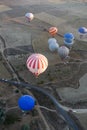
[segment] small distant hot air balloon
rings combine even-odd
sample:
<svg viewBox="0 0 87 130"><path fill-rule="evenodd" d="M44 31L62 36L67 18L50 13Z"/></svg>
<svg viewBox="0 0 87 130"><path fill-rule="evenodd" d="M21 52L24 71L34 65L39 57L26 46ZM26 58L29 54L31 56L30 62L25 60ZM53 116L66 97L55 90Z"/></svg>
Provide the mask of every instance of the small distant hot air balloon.
<svg viewBox="0 0 87 130"><path fill-rule="evenodd" d="M83 27L80 27L78 30L78 32L80 36L80 38L84 38L87 34L87 28Z"/></svg>
<svg viewBox="0 0 87 130"><path fill-rule="evenodd" d="M70 49L74 43L74 35L71 33L68 33L64 34L64 45L68 47Z"/></svg>
<svg viewBox="0 0 87 130"><path fill-rule="evenodd" d="M29 111L33 109L35 105L35 100L32 96L28 95L24 95L20 97L18 101L18 105L21 110L25 111Z"/></svg>
<svg viewBox="0 0 87 130"><path fill-rule="evenodd" d="M64 40L64 45L70 49L74 43L74 40L73 40L69 41L71 40L67 41L69 40Z"/></svg>
<svg viewBox="0 0 87 130"><path fill-rule="evenodd" d="M58 48L58 53L61 58L62 59L66 59L64 58L68 57L69 53L69 49L65 46L62 46Z"/></svg>
<svg viewBox="0 0 87 130"><path fill-rule="evenodd" d="M82 34L87 33L87 28L85 27L80 27L78 30L78 32Z"/></svg>
<svg viewBox="0 0 87 130"><path fill-rule="evenodd" d="M67 33L65 34L64 35L64 39L73 40L74 39L74 35L71 33Z"/></svg>
<svg viewBox="0 0 87 130"><path fill-rule="evenodd" d="M48 66L48 61L46 57L45 56L41 54L35 53L36 54L32 54L32 55L28 57L26 64L27 64L27 67L31 73L32 72L36 77L38 76L46 70Z"/></svg>
<svg viewBox="0 0 87 130"><path fill-rule="evenodd" d="M58 31L59 30L55 27L50 27L52 28L48 28L50 29L48 30L51 36L55 36L55 35Z"/></svg>
<svg viewBox="0 0 87 130"><path fill-rule="evenodd" d="M32 21L34 17L35 16L31 13L26 13L25 16L28 22Z"/></svg>
<svg viewBox="0 0 87 130"><path fill-rule="evenodd" d="M49 38L48 40L48 44L55 43L58 41L54 38Z"/></svg>
<svg viewBox="0 0 87 130"><path fill-rule="evenodd" d="M55 42L56 43L50 43L49 46L49 50L53 52L58 50L59 46L59 44Z"/></svg>

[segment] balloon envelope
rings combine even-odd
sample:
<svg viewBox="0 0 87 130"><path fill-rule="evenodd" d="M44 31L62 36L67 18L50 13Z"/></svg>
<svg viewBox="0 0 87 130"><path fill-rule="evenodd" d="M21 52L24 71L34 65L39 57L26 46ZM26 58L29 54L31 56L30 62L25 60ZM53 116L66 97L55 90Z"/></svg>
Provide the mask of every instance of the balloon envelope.
<svg viewBox="0 0 87 130"><path fill-rule="evenodd" d="M52 27L50 29L49 27L49 32L53 37L58 31L59 30L55 27Z"/></svg>
<svg viewBox="0 0 87 130"><path fill-rule="evenodd" d="M68 43L72 43L73 41L73 39L70 39L68 38L63 40Z"/></svg>
<svg viewBox="0 0 87 130"><path fill-rule="evenodd" d="M80 27L78 30L78 32L83 34L87 33L87 28L83 27Z"/></svg>
<svg viewBox="0 0 87 130"><path fill-rule="evenodd" d="M27 67L29 70L30 71L36 76L40 75L42 73L46 70L48 66L48 60L47 59L44 55L37 53L33 54L32 55L28 57L26 64L27 64Z"/></svg>
<svg viewBox="0 0 87 130"><path fill-rule="evenodd" d="M64 39L74 39L74 35L71 33L68 33L64 34Z"/></svg>
<svg viewBox="0 0 87 130"><path fill-rule="evenodd" d="M55 43L58 41L54 38L49 38L48 40L48 44Z"/></svg>
<svg viewBox="0 0 87 130"><path fill-rule="evenodd" d="M28 111L33 109L35 105L35 100L32 96L26 95L24 95L20 97L18 101L18 105L20 109L24 111Z"/></svg>
<svg viewBox="0 0 87 130"><path fill-rule="evenodd" d="M63 59L66 58L69 54L69 50L66 46L62 46L58 48L58 52L59 56Z"/></svg>
<svg viewBox="0 0 87 130"><path fill-rule="evenodd" d="M64 41L64 45L68 47L70 47L74 44L74 40L70 41L72 42L68 41L68 43L65 39Z"/></svg>
<svg viewBox="0 0 87 130"><path fill-rule="evenodd" d="M29 21L33 20L34 16L32 13L26 13L25 16L28 21Z"/></svg>
<svg viewBox="0 0 87 130"><path fill-rule="evenodd" d="M49 46L49 50L53 52L58 50L59 46L59 44L55 42L56 43L50 43Z"/></svg>

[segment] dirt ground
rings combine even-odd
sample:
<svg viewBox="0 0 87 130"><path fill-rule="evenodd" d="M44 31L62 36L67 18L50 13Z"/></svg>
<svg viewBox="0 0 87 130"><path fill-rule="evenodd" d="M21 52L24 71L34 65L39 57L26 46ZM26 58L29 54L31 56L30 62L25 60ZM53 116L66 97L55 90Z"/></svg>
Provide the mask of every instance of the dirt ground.
<svg viewBox="0 0 87 130"><path fill-rule="evenodd" d="M65 12L60 9L60 12L58 8L50 10L51 11L46 11L46 13L42 12L38 14L36 14L37 17L30 23L25 22L25 21L24 17L20 17L12 18L7 17L7 23L3 18L2 23L4 21L3 25L1 29L1 33L4 37L6 41L7 47L8 48L9 48L6 53L8 59L11 63L18 74L21 80L21 81L25 81L31 83L32 85L36 85L45 89L49 91L61 102L65 105L70 107L77 108L85 108L87 107L87 103L86 101L82 103L81 102L76 104L71 104L67 102L63 102L59 95L57 89L61 87L62 88L66 87L78 89L79 87L79 80L83 75L87 73L87 68L86 70L87 62L86 64L87 58L87 39L83 40L78 38L79 37L77 33L77 28L83 25L87 27L87 19L85 16L86 12L82 13L83 12L78 13L79 5L78 7L74 9L75 4L74 6L73 4L73 9L69 9L65 10ZM68 64L64 64L60 57L58 56L58 52L54 52L54 53L50 52L48 46L48 40L51 36L50 35L45 29L50 29L48 28L52 26L45 18L47 15L49 18L54 15L53 19L57 17L59 21L56 22L56 26L58 24L59 33L63 35L67 31L71 32L75 34L75 42L71 50L70 51L70 57L69 62ZM30 72L28 70L26 66L26 62L27 58L34 52L37 53L41 53L47 57L48 59L49 65L46 71L37 78ZM18 105L17 104L18 99L21 94L22 93L17 93L15 97L15 91L16 87L3 84L0 84L1 85L0 90L0 96L1 100L3 98L7 99L9 96L13 96L10 101L9 99L7 105L9 107L11 107ZM2 126L4 130L12 130L12 129L16 130L20 129L23 124L29 124L28 119L29 121L32 117L32 111L29 116L23 117L20 122L20 120L12 125L8 126ZM13 79L11 73L9 73L7 68L5 64L1 58L0 67L0 77L2 78ZM63 41L64 39L58 35L55 36L60 46L63 45ZM19 114L19 118L21 114L18 110L16 114L20 113ZM28 45L30 46L30 50L29 51L27 47ZM85 1L78 0L77 3L79 2L83 2ZM38 115L36 113L35 118L37 119ZM64 8L64 5L61 5L59 6L63 8ZM75 16L75 12L77 8L77 13ZM48 107L49 107L49 103L48 105L44 103ZM32 129L36 130L38 128L34 128ZM59 11L58 13L54 13L57 11ZM17 50L19 46L20 50ZM51 0L52 4L54 1ZM42 18L40 16L43 14ZM58 4L56 0L56 4ZM59 121L63 123L65 122ZM23 45L26 44L26 46ZM34 126L33 123L32 126ZM29 38L28 36L29 33Z"/></svg>

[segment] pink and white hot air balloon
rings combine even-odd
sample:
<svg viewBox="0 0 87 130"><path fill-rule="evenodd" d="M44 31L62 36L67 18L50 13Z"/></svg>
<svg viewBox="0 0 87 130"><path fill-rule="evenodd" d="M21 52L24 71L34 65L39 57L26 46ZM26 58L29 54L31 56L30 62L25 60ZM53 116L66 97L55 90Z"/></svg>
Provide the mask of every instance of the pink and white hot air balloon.
<svg viewBox="0 0 87 130"><path fill-rule="evenodd" d="M28 57L26 64L27 64L27 67L29 70L31 72L37 77L46 70L48 66L48 60L47 59L44 55L37 53L33 54L32 55Z"/></svg>
<svg viewBox="0 0 87 130"><path fill-rule="evenodd" d="M27 20L28 22L29 20L29 22L33 20L34 16L32 13L26 13L25 16Z"/></svg>

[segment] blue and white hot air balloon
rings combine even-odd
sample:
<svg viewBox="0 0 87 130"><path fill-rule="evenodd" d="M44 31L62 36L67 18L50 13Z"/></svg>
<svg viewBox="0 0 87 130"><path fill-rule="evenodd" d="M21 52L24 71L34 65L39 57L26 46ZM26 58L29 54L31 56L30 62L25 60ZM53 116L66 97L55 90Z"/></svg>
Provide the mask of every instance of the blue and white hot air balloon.
<svg viewBox="0 0 87 130"><path fill-rule="evenodd" d="M68 47L69 49L74 43L74 35L71 33L68 33L64 34L64 45Z"/></svg>
<svg viewBox="0 0 87 130"><path fill-rule="evenodd" d="M59 44L55 42L56 43L50 43L49 46L49 50L53 52L58 50L59 46Z"/></svg>
<svg viewBox="0 0 87 130"><path fill-rule="evenodd" d="M64 39L73 40L74 39L74 35L71 33L67 33L65 34L64 35Z"/></svg>
<svg viewBox="0 0 87 130"><path fill-rule="evenodd" d="M70 49L74 43L74 40L69 41L65 40L64 41L64 45Z"/></svg>
<svg viewBox="0 0 87 130"><path fill-rule="evenodd" d="M78 31L80 38L85 38L83 37L87 36L87 28L85 27L80 27L78 30Z"/></svg>
<svg viewBox="0 0 87 130"><path fill-rule="evenodd" d="M48 44L55 43L58 41L54 38L49 38L48 40Z"/></svg>
<svg viewBox="0 0 87 130"><path fill-rule="evenodd" d="M69 49L65 46L62 46L58 48L58 53L61 58L62 59L66 59L64 58L68 57L69 53Z"/></svg>
<svg viewBox="0 0 87 130"><path fill-rule="evenodd" d="M78 30L78 31L80 34L84 34L87 33L87 28L85 27L80 27Z"/></svg>
<svg viewBox="0 0 87 130"><path fill-rule="evenodd" d="M35 100L32 96L28 95L24 95L20 97L18 101L18 105L21 110L25 111L29 111L33 109L35 105Z"/></svg>

